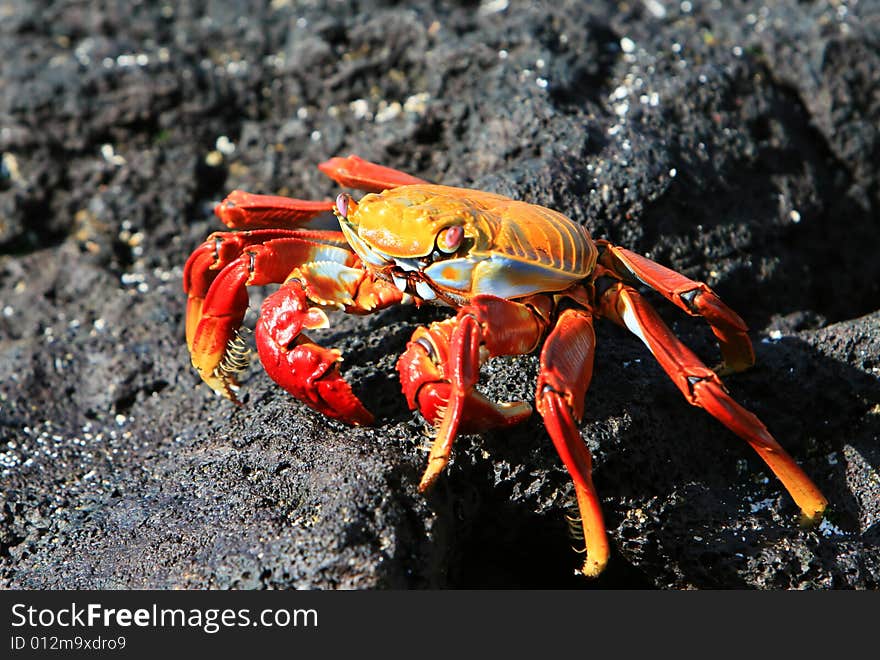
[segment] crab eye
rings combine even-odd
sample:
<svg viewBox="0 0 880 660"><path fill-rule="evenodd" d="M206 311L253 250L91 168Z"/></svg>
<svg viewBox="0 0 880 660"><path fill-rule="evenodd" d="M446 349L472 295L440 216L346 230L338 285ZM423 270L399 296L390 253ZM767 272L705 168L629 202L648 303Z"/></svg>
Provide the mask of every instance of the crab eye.
<svg viewBox="0 0 880 660"><path fill-rule="evenodd" d="M340 193L337 197L335 202L336 208L337 213L343 218L347 218L350 204L351 200L351 196L346 193Z"/></svg>
<svg viewBox="0 0 880 660"><path fill-rule="evenodd" d="M460 246L464 237L464 229L460 226L450 226L440 231L437 236L436 243L439 250L447 254L454 253Z"/></svg>

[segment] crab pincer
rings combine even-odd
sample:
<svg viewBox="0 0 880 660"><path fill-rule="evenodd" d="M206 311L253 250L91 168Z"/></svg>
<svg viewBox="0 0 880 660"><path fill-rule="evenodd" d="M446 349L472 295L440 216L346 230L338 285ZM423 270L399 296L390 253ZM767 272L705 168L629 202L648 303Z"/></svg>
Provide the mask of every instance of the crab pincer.
<svg viewBox="0 0 880 660"><path fill-rule="evenodd" d="M310 306L304 288L299 280L291 279L264 301L256 328L256 343L261 362L272 379L296 398L323 414L356 425L370 425L374 418L354 394L350 386L340 374L339 365L341 359L339 350L321 347L310 339L302 330L328 327L327 315L318 308Z"/></svg>

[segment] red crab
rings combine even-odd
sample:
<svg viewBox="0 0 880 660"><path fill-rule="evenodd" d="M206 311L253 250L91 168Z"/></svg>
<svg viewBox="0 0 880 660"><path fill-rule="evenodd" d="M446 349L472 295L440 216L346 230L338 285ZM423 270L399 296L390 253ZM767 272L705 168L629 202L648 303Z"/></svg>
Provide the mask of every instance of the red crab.
<svg viewBox="0 0 880 660"><path fill-rule="evenodd" d="M432 485L447 464L458 432L475 432L520 423L532 413L527 402L494 403L475 390L482 362L491 357L541 352L535 400L547 430L574 483L586 546L583 574L596 577L607 564L609 548L599 503L591 478L591 456L577 429L592 371L595 348L594 318L607 318L627 328L645 344L690 404L703 408L753 447L784 485L809 523L819 520L828 502L757 417L730 398L716 371L707 367L673 334L635 287L647 285L688 314L705 318L721 346L722 373L748 369L755 361L745 322L704 285L608 241L592 239L586 229L553 210L487 192L431 184L407 174L350 156L326 161L318 168L343 186L370 192L358 201L344 192L333 202L310 201L233 191L214 211L232 231L214 233L191 254L184 271L184 289L188 294L186 336L194 367L215 391L235 401L236 374L246 362L238 331L248 305L247 285L282 284L262 305L256 328L256 345L261 362L272 379L299 400L325 414L352 424L369 424L374 420L339 372L340 351L317 345L305 332L328 325L327 309L365 315L400 303L437 303L454 309L456 316L417 329L397 365L406 401L437 429L420 491ZM300 228L301 223L327 210L336 214L342 231L323 231Z"/></svg>

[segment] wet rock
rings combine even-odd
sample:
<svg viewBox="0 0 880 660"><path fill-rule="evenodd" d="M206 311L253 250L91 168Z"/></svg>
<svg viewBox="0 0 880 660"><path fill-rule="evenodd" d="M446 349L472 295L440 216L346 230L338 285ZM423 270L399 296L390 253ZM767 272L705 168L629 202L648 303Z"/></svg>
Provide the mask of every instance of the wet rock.
<svg viewBox="0 0 880 660"><path fill-rule="evenodd" d="M158 6L14 4L0 25L0 471L0 585L13 588L411 588L468 586L722 588L878 588L879 577L880 317L877 151L878 15L866 7L827 2L723 3L504 3L406 8L377 3L270 4L258 9L231 1ZM817 530L800 529L795 505L750 449L702 411L689 407L639 342L609 322L597 324L598 355L581 430L592 453L614 554L605 575L591 583L573 574L580 561L564 517L574 503L570 482L537 417L510 431L461 437L447 473L426 497L416 491L429 440L400 395L393 364L415 327L446 316L443 309L392 309L369 318L336 317L320 341L343 349L350 381L380 422L357 430L324 418L288 398L255 364L247 375L240 408L214 396L191 369L183 337L182 267L188 255L218 224L210 209L231 188L320 199L336 190L313 166L332 155L354 153L439 182L480 187L557 208L592 231L707 282L751 325L758 361L754 370L725 379L733 396L757 414L831 501L826 521ZM538 358L526 356L487 363L482 388L496 399L532 399ZM708 328L651 296L666 321L708 364L718 361ZM264 291L256 290L246 323L252 325Z"/></svg>

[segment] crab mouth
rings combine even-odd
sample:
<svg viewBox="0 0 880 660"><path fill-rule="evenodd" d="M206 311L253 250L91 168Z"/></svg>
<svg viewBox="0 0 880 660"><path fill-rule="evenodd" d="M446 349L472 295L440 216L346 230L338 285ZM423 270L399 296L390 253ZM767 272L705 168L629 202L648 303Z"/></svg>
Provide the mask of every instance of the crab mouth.
<svg viewBox="0 0 880 660"><path fill-rule="evenodd" d="M358 225L350 220L348 212L351 208L352 201L344 193L337 198L336 206L334 213L339 221L340 227L350 246L362 260L378 269L385 269L392 267L396 270L403 273L414 272L421 272L433 261L430 255L423 257L394 257L379 250L362 239L358 232Z"/></svg>
<svg viewBox="0 0 880 660"><path fill-rule="evenodd" d="M338 214L340 226L351 248L376 275L384 279L392 281L401 292L407 294L413 294L424 300L432 300L437 297L436 292L425 280L423 276L423 269L431 262L421 259L392 257L387 255L364 242L357 234L356 227L346 218Z"/></svg>
<svg viewBox="0 0 880 660"><path fill-rule="evenodd" d="M435 290L420 271L414 275L407 274L412 271L401 270L398 266L380 275L391 280L400 291L405 294L416 295L421 299L427 301L433 300L438 297Z"/></svg>
<svg viewBox="0 0 880 660"><path fill-rule="evenodd" d="M424 276L424 269L432 263L437 254L430 254L423 257L393 257L370 245L359 236L357 224L348 219L354 203L348 194L342 193L337 198L334 210L342 231L351 248L377 276L390 281L404 294L416 295L424 301L437 299L437 293Z"/></svg>

